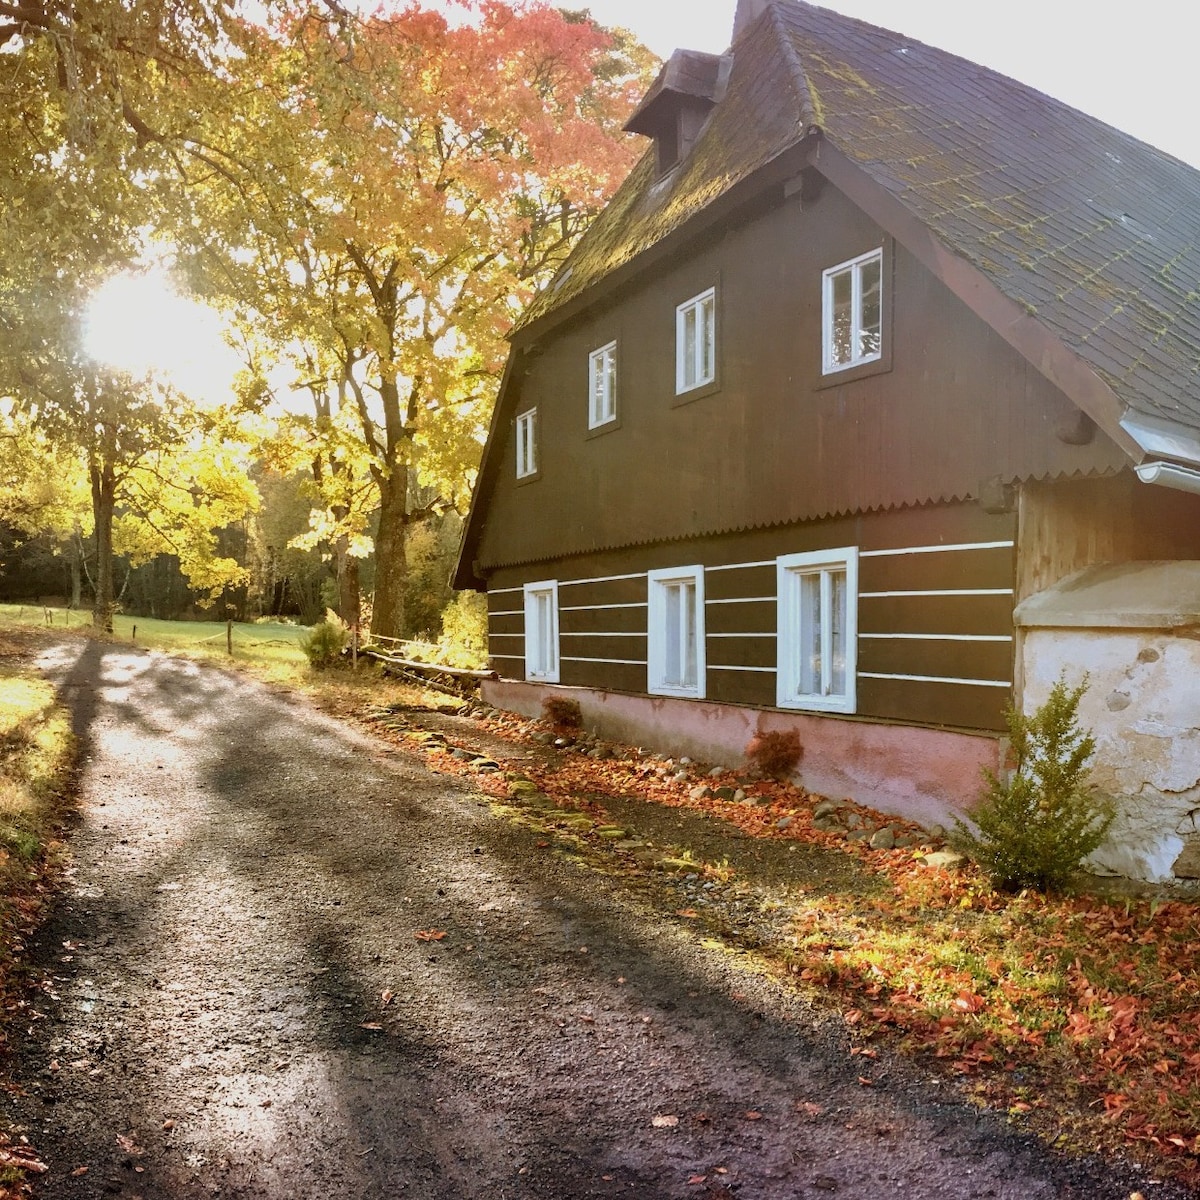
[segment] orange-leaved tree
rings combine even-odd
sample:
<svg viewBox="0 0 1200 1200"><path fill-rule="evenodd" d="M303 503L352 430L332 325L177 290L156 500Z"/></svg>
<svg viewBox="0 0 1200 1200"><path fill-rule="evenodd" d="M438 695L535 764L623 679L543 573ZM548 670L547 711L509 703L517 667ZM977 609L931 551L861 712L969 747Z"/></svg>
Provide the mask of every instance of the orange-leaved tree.
<svg viewBox="0 0 1200 1200"><path fill-rule="evenodd" d="M323 519L330 542L364 545L363 507L336 503L353 479L369 479L375 493L373 633L405 635L406 538L413 525L465 500L482 445L514 315L555 268L626 172L636 151L619 132L654 63L651 55L628 37L544 4L477 0L458 24L417 5L362 17L337 6L295 9L286 19L256 33L223 96L201 113L189 139L204 158L189 171L194 210L179 232L195 282L211 299L238 314L262 357L262 379L278 381L280 364L291 367L290 385L316 399L310 430L318 478L335 491Z"/></svg>

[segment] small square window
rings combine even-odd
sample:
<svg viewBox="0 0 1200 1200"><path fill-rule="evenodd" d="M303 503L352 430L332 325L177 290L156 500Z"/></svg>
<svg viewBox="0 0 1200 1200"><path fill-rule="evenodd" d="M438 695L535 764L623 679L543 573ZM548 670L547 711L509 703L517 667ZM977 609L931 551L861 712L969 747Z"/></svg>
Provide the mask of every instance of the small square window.
<svg viewBox="0 0 1200 1200"><path fill-rule="evenodd" d="M704 572L701 566L686 567L649 571L648 576L648 689L649 693L702 698L705 692Z"/></svg>
<svg viewBox="0 0 1200 1200"><path fill-rule="evenodd" d="M778 706L850 713L856 710L857 586L857 548L850 547L818 552L789 555L777 559L777 700Z"/></svg>
<svg viewBox="0 0 1200 1200"><path fill-rule="evenodd" d="M525 674L527 681L557 682L559 678L559 646L557 580L524 584L525 629L524 634Z"/></svg>
<svg viewBox="0 0 1200 1200"><path fill-rule="evenodd" d="M537 473L537 431L536 408L531 408L517 415L515 422L516 464L516 478L525 478Z"/></svg>
<svg viewBox="0 0 1200 1200"><path fill-rule="evenodd" d="M589 429L594 429L614 421L616 417L616 379L617 343L613 341L589 354Z"/></svg>
<svg viewBox="0 0 1200 1200"><path fill-rule="evenodd" d="M883 250L879 248L823 272L823 373L828 374L878 360L882 357L883 309Z"/></svg>
<svg viewBox="0 0 1200 1200"><path fill-rule="evenodd" d="M678 306L676 321L676 363L677 369L676 394L681 394L713 382L716 377L716 326L715 287L709 289Z"/></svg>

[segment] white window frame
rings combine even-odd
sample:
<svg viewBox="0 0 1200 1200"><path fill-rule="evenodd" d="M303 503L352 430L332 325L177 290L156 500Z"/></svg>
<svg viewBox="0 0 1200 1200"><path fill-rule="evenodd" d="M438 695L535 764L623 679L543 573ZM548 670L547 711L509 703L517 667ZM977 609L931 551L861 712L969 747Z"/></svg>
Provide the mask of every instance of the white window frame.
<svg viewBox="0 0 1200 1200"><path fill-rule="evenodd" d="M705 697L705 625L704 568L698 565L652 570L647 573L648 589L648 621L647 689L650 694L675 696L699 699ZM668 602L671 589L681 584L692 585L694 600L694 683L689 685L667 679L669 657L668 634ZM682 644L679 648L681 658L684 651ZM684 637L682 626L678 634Z"/></svg>
<svg viewBox="0 0 1200 1200"><path fill-rule="evenodd" d="M828 375L880 360L883 354L885 283L882 246L825 270L822 276L822 343L823 373ZM864 355L853 354L847 362L834 361L834 279L848 272L851 278L851 348L859 346L862 330L862 304L863 300L862 269L871 262L878 262L880 271L880 295L878 348L874 352Z"/></svg>
<svg viewBox="0 0 1200 1200"><path fill-rule="evenodd" d="M530 477L537 473L537 410L534 406L518 414L515 419L516 475L518 479Z"/></svg>
<svg viewBox="0 0 1200 1200"><path fill-rule="evenodd" d="M590 352L588 377L589 381L588 422L589 429L597 429L615 421L617 414L617 342L614 340Z"/></svg>
<svg viewBox="0 0 1200 1200"><path fill-rule="evenodd" d="M842 547L833 549L780 556L777 560L777 707L849 713L856 712L858 557L858 547ZM802 627L801 578L820 575L821 629L822 690L817 693L801 693L800 688L800 668L801 648L808 642ZM846 606L843 629L845 649L845 693L832 693L832 625L828 617L832 592L832 572L844 571L846 578Z"/></svg>
<svg viewBox="0 0 1200 1200"><path fill-rule="evenodd" d="M716 377L717 342L715 285L679 305L676 310L676 394L680 395L715 382ZM704 336L698 336L693 340L692 354L687 353L687 326L689 318L695 321L698 334L702 332ZM710 362L705 363L704 347L706 340L711 346Z"/></svg>
<svg viewBox="0 0 1200 1200"><path fill-rule="evenodd" d="M525 678L530 681L553 683L559 682L560 670L558 600L558 580L544 580L525 584L523 589L524 605L524 644Z"/></svg>

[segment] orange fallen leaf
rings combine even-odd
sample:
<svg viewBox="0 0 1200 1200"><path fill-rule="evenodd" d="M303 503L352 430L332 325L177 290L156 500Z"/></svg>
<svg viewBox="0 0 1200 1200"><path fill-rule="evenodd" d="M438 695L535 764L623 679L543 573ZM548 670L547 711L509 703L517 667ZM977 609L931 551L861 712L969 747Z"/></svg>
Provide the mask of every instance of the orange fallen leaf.
<svg viewBox="0 0 1200 1200"><path fill-rule="evenodd" d="M426 941L440 941L446 937L446 931L436 929L416 930L414 936L417 940Z"/></svg>
<svg viewBox="0 0 1200 1200"><path fill-rule="evenodd" d="M861 1086L870 1087L875 1087L875 1081L861 1075L857 1077L857 1081Z"/></svg>
<svg viewBox="0 0 1200 1200"><path fill-rule="evenodd" d="M80 1177L88 1173L89 1168L85 1165L76 1168L70 1172L71 1177Z"/></svg>
<svg viewBox="0 0 1200 1200"><path fill-rule="evenodd" d="M808 1116L814 1118L822 1114L824 1110L822 1106L814 1102L800 1101L795 1104L796 1111Z"/></svg>
<svg viewBox="0 0 1200 1200"><path fill-rule="evenodd" d="M687 1184L696 1185L705 1183L707 1178L706 1175L698 1174L694 1174L688 1178Z"/></svg>
<svg viewBox="0 0 1200 1200"><path fill-rule="evenodd" d="M683 909L676 910L676 915L687 918L697 918L700 914L693 908L685 908Z"/></svg>
<svg viewBox="0 0 1200 1200"><path fill-rule="evenodd" d="M762 1120L763 1115L760 1111L750 1110L743 1113L744 1118L751 1121Z"/></svg>
<svg viewBox="0 0 1200 1200"><path fill-rule="evenodd" d="M384 989L381 993L381 1000L383 1005L385 1006L391 1002L395 994L391 989Z"/></svg>
<svg viewBox="0 0 1200 1200"><path fill-rule="evenodd" d="M365 1030L377 1031L382 1030L382 1025L377 1022L362 1022L359 1027Z"/></svg>
<svg viewBox="0 0 1200 1200"><path fill-rule="evenodd" d="M666 1128L679 1126L679 1118L674 1115L655 1115L652 1119L652 1126L658 1128Z"/></svg>
<svg viewBox="0 0 1200 1200"><path fill-rule="evenodd" d="M162 1124L161 1128L165 1131L173 1130L176 1124L175 1119L167 1119Z"/></svg>
<svg viewBox="0 0 1200 1200"><path fill-rule="evenodd" d="M119 1146L128 1153L132 1155L139 1155L145 1153L144 1149L137 1144L133 1137L122 1135L116 1135L116 1140Z"/></svg>

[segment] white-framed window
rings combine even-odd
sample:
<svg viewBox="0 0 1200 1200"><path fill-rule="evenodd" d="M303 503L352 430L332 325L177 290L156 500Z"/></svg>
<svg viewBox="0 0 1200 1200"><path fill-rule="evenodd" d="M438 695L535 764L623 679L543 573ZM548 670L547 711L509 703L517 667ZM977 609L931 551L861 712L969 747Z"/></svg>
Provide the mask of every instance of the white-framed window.
<svg viewBox="0 0 1200 1200"><path fill-rule="evenodd" d="M777 558L777 706L851 713L856 709L856 682L858 551L854 546L823 551L788 555Z"/></svg>
<svg viewBox="0 0 1200 1200"><path fill-rule="evenodd" d="M883 297L883 248L877 248L858 257L823 271L823 373L828 374L880 359L882 355Z"/></svg>
<svg viewBox="0 0 1200 1200"><path fill-rule="evenodd" d="M525 638L525 679L545 682L559 682L558 586L556 580L550 580L524 584Z"/></svg>
<svg viewBox="0 0 1200 1200"><path fill-rule="evenodd" d="M712 382L716 379L716 323L715 288L711 288L681 304L676 309L676 393L681 394Z"/></svg>
<svg viewBox="0 0 1200 1200"><path fill-rule="evenodd" d="M594 429L614 421L616 417L616 386L617 342L613 341L593 351L589 356L589 407L588 428Z"/></svg>
<svg viewBox="0 0 1200 1200"><path fill-rule="evenodd" d="M702 565L648 571L648 692L658 694L702 698L705 693L704 573Z"/></svg>
<svg viewBox="0 0 1200 1200"><path fill-rule="evenodd" d="M516 464L516 476L521 479L537 473L537 408L531 408L517 415L515 422Z"/></svg>

